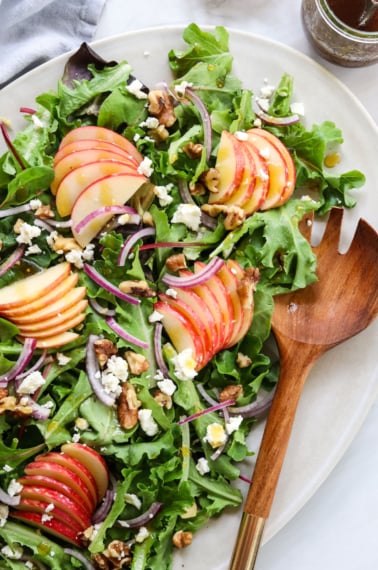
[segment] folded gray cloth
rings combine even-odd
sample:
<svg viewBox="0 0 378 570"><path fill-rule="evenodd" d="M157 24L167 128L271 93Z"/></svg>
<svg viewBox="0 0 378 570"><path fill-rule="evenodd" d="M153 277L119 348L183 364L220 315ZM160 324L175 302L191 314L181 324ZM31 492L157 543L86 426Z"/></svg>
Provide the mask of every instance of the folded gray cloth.
<svg viewBox="0 0 378 570"><path fill-rule="evenodd" d="M36 66L58 55L79 47L82 41L92 41L103 8L107 0L0 0L0 88L15 78Z"/></svg>

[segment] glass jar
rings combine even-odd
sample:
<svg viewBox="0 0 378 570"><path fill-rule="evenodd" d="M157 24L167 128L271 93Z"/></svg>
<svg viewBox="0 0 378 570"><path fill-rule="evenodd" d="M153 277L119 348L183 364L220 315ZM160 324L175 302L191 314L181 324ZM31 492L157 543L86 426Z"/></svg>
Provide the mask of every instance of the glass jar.
<svg viewBox="0 0 378 570"><path fill-rule="evenodd" d="M305 30L310 40L322 56L334 63L349 67L354 67L372 64L378 61L378 30L358 29L347 24L338 17L331 8L328 0L302 0L302 18ZM354 3L357 0L349 0Z"/></svg>

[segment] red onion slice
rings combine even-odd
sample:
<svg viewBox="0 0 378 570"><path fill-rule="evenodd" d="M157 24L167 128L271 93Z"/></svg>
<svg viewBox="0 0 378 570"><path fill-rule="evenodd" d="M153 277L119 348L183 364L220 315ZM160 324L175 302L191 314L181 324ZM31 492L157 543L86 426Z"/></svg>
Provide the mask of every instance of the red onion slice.
<svg viewBox="0 0 378 570"><path fill-rule="evenodd" d="M204 144L206 151L206 160L209 161L212 149L212 132L211 119L207 109L203 101L191 88L187 87L185 90L185 96L195 105L199 112L202 120L203 125L204 137Z"/></svg>
<svg viewBox="0 0 378 570"><path fill-rule="evenodd" d="M27 365L30 361L33 355L37 342L37 340L33 338L26 338L21 352L14 366L8 371L0 376L0 386L3 387L7 385L9 381L13 380L18 374L22 373Z"/></svg>
<svg viewBox="0 0 378 570"><path fill-rule="evenodd" d="M12 253L0 266L0 277L3 275L17 263L22 257L25 250L25 246L19 246L19 247L15 249Z"/></svg>
<svg viewBox="0 0 378 570"><path fill-rule="evenodd" d="M143 526L147 524L155 517L162 507L162 503L154 502L147 511L135 518L126 520L118 520L116 525L126 528L137 528Z"/></svg>
<svg viewBox="0 0 378 570"><path fill-rule="evenodd" d="M44 363L46 358L47 352L47 350L44 350L39 358L34 364L33 366L21 373L16 375L16 381L21 380L31 373L40 369Z"/></svg>
<svg viewBox="0 0 378 570"><path fill-rule="evenodd" d="M10 208L5 209L0 211L0 218L4 218L9 216L16 215L22 213L27 212L31 210L31 207L29 203L28 204L24 204L19 206L17 206Z"/></svg>
<svg viewBox="0 0 378 570"><path fill-rule="evenodd" d="M141 340L131 334L122 327L117 322L113 317L106 318L106 322L111 329L117 334L125 340L135 345L145 349L149 346L147 342Z"/></svg>
<svg viewBox="0 0 378 570"><path fill-rule="evenodd" d="M255 110L255 114L268 125L277 126L286 126L294 124L300 121L299 115L295 114L290 115L286 117L276 117L271 115L264 110L261 106L258 98L257 100L257 104L259 108Z"/></svg>
<svg viewBox="0 0 378 570"><path fill-rule="evenodd" d="M124 301L128 302L135 305L140 305L140 300L128 294L124 293L117 287L111 283L102 276L92 267L88 264L83 264L83 269L88 276L95 282L105 290Z"/></svg>
<svg viewBox="0 0 378 570"><path fill-rule="evenodd" d="M162 351L162 336L163 326L161 322L157 322L155 326L154 337L154 345L155 357L158 368L160 370L164 377L168 377L169 371L164 359Z"/></svg>
<svg viewBox="0 0 378 570"><path fill-rule="evenodd" d="M8 506L17 506L20 502L21 497L18 495L11 496L0 487L0 503L2 503Z"/></svg>
<svg viewBox="0 0 378 570"><path fill-rule="evenodd" d="M166 274L162 277L162 281L167 285L171 287L186 287L198 285L204 282L216 274L220 270L224 263L222 259L218 257L214 257L208 264L204 269L197 273L191 275L187 277L180 277Z"/></svg>
<svg viewBox="0 0 378 570"><path fill-rule="evenodd" d="M110 394L105 391L101 381L101 371L98 363L94 345L96 341L101 339L101 337L96 335L89 335L86 348L86 370L89 382L96 397L106 406L110 407L114 405L116 398L115 394Z"/></svg>
<svg viewBox="0 0 378 570"><path fill-rule="evenodd" d="M127 258L131 250L137 241L146 237L154 236L156 232L154 228L150 227L151 228L144 228L136 232L127 239L124 244L120 251L117 262L117 266L124 266Z"/></svg>
<svg viewBox="0 0 378 570"><path fill-rule="evenodd" d="M25 166L18 152L14 146L9 136L9 134L7 129L4 123L0 119L0 128L5 142L8 148L20 166L24 171L25 167Z"/></svg>
<svg viewBox="0 0 378 570"><path fill-rule="evenodd" d="M115 310L104 307L95 299L93 298L89 298L89 303L93 310L97 313L104 316L115 316L116 312Z"/></svg>
<svg viewBox="0 0 378 570"><path fill-rule="evenodd" d="M107 489L105 496L101 503L92 516L91 521L93 525L101 523L105 519L111 508L114 500L115 494L113 489Z"/></svg>
<svg viewBox="0 0 378 570"><path fill-rule="evenodd" d="M178 425L182 425L186 423L194 420L200 417L209 413L224 409L228 407L233 405L236 401L232 399L230 399L223 402L219 402L212 406L182 419L178 422Z"/></svg>
<svg viewBox="0 0 378 570"><path fill-rule="evenodd" d="M137 213L136 210L127 206L119 206L115 205L113 206L104 206L93 211L86 216L73 228L75 232L79 234L96 218L105 214L129 214L133 216L132 223L140 223L140 217Z"/></svg>
<svg viewBox="0 0 378 570"><path fill-rule="evenodd" d="M242 406L236 407L232 406L228 408L228 412L232 415L239 415L244 418L259 417L265 413L270 407L275 393L275 388L269 392L265 392L261 395L254 401L249 404Z"/></svg>
<svg viewBox="0 0 378 570"><path fill-rule="evenodd" d="M80 552L75 549L71 548L64 548L64 553L75 558L88 570L95 570L95 566Z"/></svg>

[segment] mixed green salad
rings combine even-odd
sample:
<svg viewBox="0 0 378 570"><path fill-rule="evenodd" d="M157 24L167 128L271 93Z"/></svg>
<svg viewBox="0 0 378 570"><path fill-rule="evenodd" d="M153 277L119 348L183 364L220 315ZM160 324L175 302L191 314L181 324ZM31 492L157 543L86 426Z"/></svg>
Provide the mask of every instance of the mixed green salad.
<svg viewBox="0 0 378 570"><path fill-rule="evenodd" d="M355 203L348 190L364 185L364 175L356 170L337 175L324 164L343 141L339 128L330 121L308 127L305 117L293 118L293 79L282 70L282 81L267 92L267 85L246 86L233 73L233 57L229 51L228 32L222 26L206 32L193 23L184 30L185 50L172 49L167 56L173 74L169 84L143 85L127 61L106 62L85 44L69 59L56 90L38 95L34 109L22 109L27 126L12 139L5 120L1 129L10 149L0 158L0 301L5 288L28 276L69 261L86 293L85 318L74 328L75 338L60 346L31 345L11 318L0 316L0 525L0 567L4 569L39 568L121 568L162 570L171 568L175 549L189 546L200 528L229 508L239 509L243 495L233 483L240 478L243 461L255 452L248 445L248 435L269 403L278 377L279 361L272 344L270 325L275 295L305 287L316 280L316 257L297 224L309 211L323 217L334 206L352 208ZM93 240L84 246L66 250L53 247L57 234L72 244L72 228L67 218L59 215L51 188L54 178L54 158L65 135L83 126L97 126L115 131L133 143L143 158L145 183L129 202L134 214L114 213ZM244 270L257 269L252 325L238 342L215 353L204 366L178 367L178 349L159 320L156 302L171 286L164 281L172 260L179 261L181 273L205 266L218 259L235 261ZM109 471L109 487L91 522L91 529L75 545L17 518L17 481L24 476L25 467L41 455L60 450L67 442L86 444L102 456ZM243 133L255 127L271 132L287 147L293 159L296 173L295 191L285 205L252 213L231 229L225 222L225 210L211 216L202 207L209 201L205 175L215 167L222 132ZM129 425L121 421L119 398L125 385L137 408L136 420ZM150 93L163 91L172 103L170 120L152 114ZM37 372L44 380L30 393L24 410L19 386L25 378ZM136 304L114 293L124 281L145 285L143 292L137 286L130 292L138 297ZM201 217L198 226L177 214L183 204L190 204ZM128 555L111 556L109 545L124 545ZM96 383L100 375L108 375L109 384ZM218 429L219 443L211 439L211 429ZM102 359L94 346L104 346ZM254 102L264 98L264 110ZM20 224L29 229L26 236L20 230ZM125 255L125 243L134 238ZM133 408L126 396L126 410Z"/></svg>

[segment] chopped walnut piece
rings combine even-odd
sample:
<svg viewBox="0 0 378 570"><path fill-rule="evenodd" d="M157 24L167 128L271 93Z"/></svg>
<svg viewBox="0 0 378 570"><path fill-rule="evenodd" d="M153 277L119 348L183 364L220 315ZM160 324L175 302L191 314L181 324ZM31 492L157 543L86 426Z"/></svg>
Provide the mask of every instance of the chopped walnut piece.
<svg viewBox="0 0 378 570"><path fill-rule="evenodd" d="M160 404L163 408L170 409L172 408L172 399L170 395L166 394L165 394L159 390L157 390L154 395L154 398L156 402Z"/></svg>
<svg viewBox="0 0 378 570"><path fill-rule="evenodd" d="M35 212L35 216L39 218L47 218L51 219L55 217L55 215L52 209L51 209L50 205L41 205Z"/></svg>
<svg viewBox="0 0 378 570"><path fill-rule="evenodd" d="M127 280L119 283L119 289L124 293L134 295L134 296L147 298L150 297L154 297L156 294L154 290L150 288L147 282L142 280Z"/></svg>
<svg viewBox="0 0 378 570"><path fill-rule="evenodd" d="M184 254L180 253L181 254L175 254L169 257L166 261L166 265L167 267L170 271L175 272L181 269L183 269L187 268L187 265L186 260Z"/></svg>
<svg viewBox="0 0 378 570"><path fill-rule="evenodd" d="M29 416L33 412L32 408L29 404L28 398L22 398L18 400L15 396L6 396L0 399L0 415L1 415L7 412L19 416Z"/></svg>
<svg viewBox="0 0 378 570"><path fill-rule="evenodd" d="M173 545L180 549L190 545L192 542L193 536L192 532L186 531L184 531L180 530L182 531L177 531L173 536Z"/></svg>
<svg viewBox="0 0 378 570"><path fill-rule="evenodd" d="M215 168L209 168L209 169L202 173L200 177L200 180L210 192L218 192L218 187L220 176L219 171Z"/></svg>
<svg viewBox="0 0 378 570"><path fill-rule="evenodd" d="M141 405L141 403L137 398L136 392L134 386L129 382L125 382L122 387L122 391L120 395L118 400L118 404L117 413L119 422L122 428L126 429L130 429L134 427L138 422L138 409Z"/></svg>
<svg viewBox="0 0 378 570"><path fill-rule="evenodd" d="M0 388L0 400L1 400L6 397L8 396L8 389L6 388Z"/></svg>
<svg viewBox="0 0 378 570"><path fill-rule="evenodd" d="M17 234L19 234L21 233L21 229L23 225L26 222L20 218L19 217L13 227L13 231Z"/></svg>
<svg viewBox="0 0 378 570"><path fill-rule="evenodd" d="M109 560L112 569L118 569L122 568L126 565L130 564L132 559L130 546L124 542L119 540L113 540L107 547L102 554Z"/></svg>
<svg viewBox="0 0 378 570"><path fill-rule="evenodd" d="M133 351L125 351L125 357L127 361L131 374L138 376L144 372L149 369L149 363L147 359L144 355L137 353Z"/></svg>
<svg viewBox="0 0 378 570"><path fill-rule="evenodd" d="M230 206L217 204L205 204L201 206L202 211L213 217L215 217L221 213L225 215L224 226L226 230L231 230L235 229L243 224L245 220L246 215L243 209L237 206L233 205Z"/></svg>
<svg viewBox="0 0 378 570"><path fill-rule="evenodd" d="M53 250L58 253L66 253L70 251L77 250L81 250L81 247L72 236L67 238L59 234L58 234L53 243Z"/></svg>
<svg viewBox="0 0 378 570"><path fill-rule="evenodd" d="M96 569L101 570L111 570L111 567L109 561L104 555L100 553L95 553L97 554L92 554L92 562L93 562Z"/></svg>
<svg viewBox="0 0 378 570"><path fill-rule="evenodd" d="M252 364L252 360L249 356L239 352L237 356L236 362L239 367L242 368L246 368Z"/></svg>
<svg viewBox="0 0 378 570"><path fill-rule="evenodd" d="M169 132L166 127L162 124L159 124L156 128L149 130L148 133L156 142L162 142L166 140L169 136Z"/></svg>
<svg viewBox="0 0 378 570"><path fill-rule="evenodd" d="M94 342L94 347L98 363L102 369L107 362L110 357L117 354L118 350L115 344L111 341L107 339L99 339Z"/></svg>
<svg viewBox="0 0 378 570"><path fill-rule="evenodd" d="M190 194L194 196L202 196L206 194L206 190L205 186L201 183L200 182L196 182L193 187L190 188Z"/></svg>
<svg viewBox="0 0 378 570"><path fill-rule="evenodd" d="M224 402L230 399L236 400L243 395L243 387L240 385L229 385L222 389L222 390L219 395L219 400L220 402Z"/></svg>
<svg viewBox="0 0 378 570"><path fill-rule="evenodd" d="M150 114L158 118L160 124L169 127L173 125L176 121L176 117L174 113L174 106L172 97L165 91L161 90L151 90L148 95L149 105L148 110Z"/></svg>
<svg viewBox="0 0 378 570"><path fill-rule="evenodd" d="M184 151L190 159L197 159L201 157L203 149L203 145L200 143L193 143L191 140L190 142L186 144L183 148Z"/></svg>

